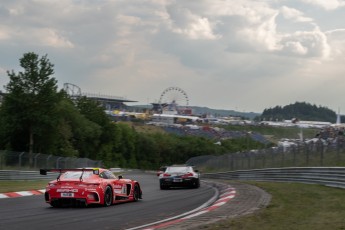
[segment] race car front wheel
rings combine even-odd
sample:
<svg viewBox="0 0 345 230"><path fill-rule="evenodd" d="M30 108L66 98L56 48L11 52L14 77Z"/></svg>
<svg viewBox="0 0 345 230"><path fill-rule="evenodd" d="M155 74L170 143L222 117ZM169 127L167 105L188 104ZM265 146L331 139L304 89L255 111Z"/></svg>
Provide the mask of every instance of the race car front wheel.
<svg viewBox="0 0 345 230"><path fill-rule="evenodd" d="M112 190L110 186L107 186L104 193L104 206L106 206L106 207L111 205L112 203Z"/></svg>
<svg viewBox="0 0 345 230"><path fill-rule="evenodd" d="M134 201L138 201L140 197L140 189L138 185L136 183L133 190L133 199Z"/></svg>

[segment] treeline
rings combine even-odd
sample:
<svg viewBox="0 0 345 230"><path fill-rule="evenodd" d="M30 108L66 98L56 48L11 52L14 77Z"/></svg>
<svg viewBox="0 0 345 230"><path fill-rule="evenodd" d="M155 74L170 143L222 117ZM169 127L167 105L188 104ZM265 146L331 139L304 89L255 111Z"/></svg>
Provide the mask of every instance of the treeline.
<svg viewBox="0 0 345 230"><path fill-rule="evenodd" d="M145 134L138 132L130 125L111 121L105 113L104 108L96 102L84 97L72 98L62 90L58 91L57 80L52 76L54 72L54 65L48 60L47 55L40 57L34 53L25 53L20 60L20 65L24 70L20 72L8 71L9 83L5 86L6 94L0 107L0 150L7 150L29 152L29 154L38 153L50 154L58 156L88 158L102 161L106 167L123 167L149 169L154 169L163 164L183 163L191 157L203 155L215 155L243 150L264 147L260 144L250 139L243 139L223 141L221 145L214 144L213 140L197 137L183 137L155 132Z"/></svg>
<svg viewBox="0 0 345 230"><path fill-rule="evenodd" d="M335 123L337 114L333 111L325 107L313 105L305 102L296 102L296 103L284 106L277 106L273 108L265 109L261 116L257 116L255 120L261 121L259 120L274 121L291 120L293 119L313 121L319 121L330 122Z"/></svg>

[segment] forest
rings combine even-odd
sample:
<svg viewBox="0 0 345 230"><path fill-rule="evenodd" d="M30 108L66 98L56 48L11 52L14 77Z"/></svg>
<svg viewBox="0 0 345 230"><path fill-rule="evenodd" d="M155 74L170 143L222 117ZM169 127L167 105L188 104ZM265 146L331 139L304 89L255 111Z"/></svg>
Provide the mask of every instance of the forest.
<svg viewBox="0 0 345 230"><path fill-rule="evenodd" d="M309 103L303 102L296 102L296 103L284 106L277 106L273 108L265 109L261 115L256 117L255 120L261 120L272 121L293 120L293 119L309 121L321 121L335 123L337 115L337 113L326 107L313 105ZM341 120L344 120L343 116Z"/></svg>
<svg viewBox="0 0 345 230"><path fill-rule="evenodd" d="M112 121L104 111L103 107L96 102L84 97L72 98L62 90L58 90L57 81L53 76L54 72L54 66L49 60L47 55L40 56L32 52L24 53L19 61L22 72L8 71L9 83L4 86L6 93L0 106L0 150L6 150L28 152L32 157L34 153L50 154L65 157L88 158L94 160L101 160L105 167L122 167L148 169L156 169L162 165L177 163L183 163L191 157L203 155L215 155L247 149L262 148L263 145L250 139L242 138L222 141L222 145L216 145L214 140L201 137L191 136L183 137L161 132L142 133L136 131L134 127L130 124Z"/></svg>

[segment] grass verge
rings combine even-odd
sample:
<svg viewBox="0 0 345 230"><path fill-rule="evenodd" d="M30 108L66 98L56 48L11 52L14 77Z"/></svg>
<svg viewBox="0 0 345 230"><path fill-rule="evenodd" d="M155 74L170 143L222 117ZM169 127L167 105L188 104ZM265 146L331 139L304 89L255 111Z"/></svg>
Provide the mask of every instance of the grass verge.
<svg viewBox="0 0 345 230"><path fill-rule="evenodd" d="M6 181L0 181L0 193L12 192L23 191L27 191L40 189L44 189L47 184L49 180L45 180L21 181L8 181L4 180Z"/></svg>
<svg viewBox="0 0 345 230"><path fill-rule="evenodd" d="M258 182L249 183L255 185L263 189L272 195L272 199L270 205L264 209L253 215L221 221L211 225L204 226L202 229L215 230L223 230L227 229L236 230L255 230L259 229L270 230L323 230L327 229L338 230L345 230L345 189L333 188L327 187L320 185L311 185L295 183L280 183Z"/></svg>

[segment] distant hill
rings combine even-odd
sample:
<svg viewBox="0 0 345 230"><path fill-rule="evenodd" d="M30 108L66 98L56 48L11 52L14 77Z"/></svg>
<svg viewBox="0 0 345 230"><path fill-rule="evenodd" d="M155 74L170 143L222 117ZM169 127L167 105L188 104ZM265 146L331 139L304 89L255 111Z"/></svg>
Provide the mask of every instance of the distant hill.
<svg viewBox="0 0 345 230"><path fill-rule="evenodd" d="M277 121L294 119L295 118L299 120L318 121L322 121L335 123L337 115L335 112L325 107L313 105L305 102L296 102L296 103L284 106L277 106L273 108L265 109L262 114L254 119L256 120Z"/></svg>
<svg viewBox="0 0 345 230"><path fill-rule="evenodd" d="M196 115L206 115L218 117L233 116L237 116L246 118L251 120L260 115L260 113L248 112L241 112L233 110L232 110L212 109L207 107L192 106L188 106L194 111L192 112ZM130 107L143 108L147 109L151 109L152 107L153 106L143 105L137 105L135 106L128 106Z"/></svg>
<svg viewBox="0 0 345 230"><path fill-rule="evenodd" d="M193 110L194 114L201 115L205 114L210 115L217 117L232 116L242 117L246 118L251 119L251 120L260 115L260 113L248 112L241 112L233 110L232 110L212 109L207 107L190 106Z"/></svg>

